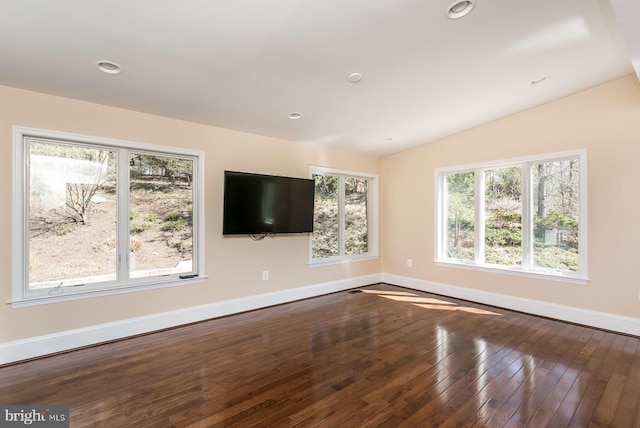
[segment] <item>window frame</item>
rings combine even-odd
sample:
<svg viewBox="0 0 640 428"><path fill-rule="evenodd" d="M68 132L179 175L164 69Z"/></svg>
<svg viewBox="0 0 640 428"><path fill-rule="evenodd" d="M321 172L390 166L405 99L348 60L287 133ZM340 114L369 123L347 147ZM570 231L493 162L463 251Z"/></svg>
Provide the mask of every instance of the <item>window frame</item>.
<svg viewBox="0 0 640 428"><path fill-rule="evenodd" d="M588 272L588 246L587 233L588 227L587 212L587 149L561 152L449 167L435 168L435 265L460 268L528 277L581 284L585 284L589 281ZM531 168L534 164L568 160L577 159L579 163L579 189L578 258L579 268L576 272L537 268L533 264L533 186ZM522 266L513 266L490 264L484 262L485 247L484 174L486 170L503 168L517 166L522 168L523 189L522 212ZM445 194L446 176L452 174L474 172L475 185L474 190L474 244L475 248L473 261L450 258L446 256L447 234L447 220Z"/></svg>
<svg viewBox="0 0 640 428"><path fill-rule="evenodd" d="M340 182L344 183L345 179L350 178L367 180L368 184L367 189L367 235L368 241L367 245L368 251L364 253L356 254L345 254L344 248L345 223L344 218L344 185L341 184L340 188L342 193L338 195L339 229L339 251L342 253L334 256L319 258L313 258L313 233L309 233L309 266L319 266L374 259L379 257L378 236L378 175L317 166L309 166L309 178L313 179L313 175L330 175L339 177ZM315 206L314 208L314 219L315 217Z"/></svg>
<svg viewBox="0 0 640 428"><path fill-rule="evenodd" d="M204 151L163 146L92 136L17 126L13 126L12 223L12 298L9 303L15 308L72 300L175 286L201 282L206 278L205 269L204 220L204 182ZM132 153L143 153L164 156L173 156L193 159L193 225L192 270L190 274L176 274L138 278L125 278L119 266L116 281L100 282L79 287L70 287L60 288L57 293L51 293L51 288L38 291L29 290L28 260L29 222L27 215L29 210L28 179L29 167L27 143L30 138L75 145L87 145L115 150L119 166L118 170L117 223L125 225L115 229L119 240L130 237L129 201L128 192L121 190L129 185L128 155Z"/></svg>

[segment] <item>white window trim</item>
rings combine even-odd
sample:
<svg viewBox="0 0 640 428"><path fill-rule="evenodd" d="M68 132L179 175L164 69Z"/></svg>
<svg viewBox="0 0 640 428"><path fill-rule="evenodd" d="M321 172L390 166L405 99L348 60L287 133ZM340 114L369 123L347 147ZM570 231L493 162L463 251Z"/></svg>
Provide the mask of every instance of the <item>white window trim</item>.
<svg viewBox="0 0 640 428"><path fill-rule="evenodd" d="M8 303L15 308L131 292L190 284L204 281L206 277L205 271L204 218L205 173L204 164L204 152L196 150L176 148L77 134L17 126L13 126L12 237L12 298ZM26 227L26 192L27 186L25 172L27 168L25 152L25 137L39 138L101 145L107 147L124 148L137 151L148 151L159 154L195 157L195 167L193 223L197 226L197 233L194 237L193 245L197 252L196 257L193 261L196 277L180 278L178 274L165 277L154 277L137 280L115 286L102 284L90 285L77 289L65 289L62 294L34 293L27 293L26 288L28 261ZM119 202L119 206L127 205Z"/></svg>
<svg viewBox="0 0 640 428"><path fill-rule="evenodd" d="M378 222L378 175L317 166L309 166L309 178L313 178L313 174L330 175L336 175L341 176L341 179L348 178L354 178L367 179L369 182L367 199L368 241L368 252L361 254L340 255L317 259L313 259L312 234L309 234L309 265L315 267L361 261L376 259L379 257ZM343 219L338 219L341 223L340 230L340 239L342 240L344 236L344 228ZM340 207L340 212L344 212L344 207Z"/></svg>
<svg viewBox="0 0 640 428"><path fill-rule="evenodd" d="M588 272L587 207L587 149L561 152L487 162L435 169L435 253L434 265L461 268L481 271L580 284L585 284L589 282ZM443 257L446 253L446 217L443 211L445 202L443 193L445 175L453 173L476 172L480 170L506 167L518 165L528 169L532 163L557 161L578 157L580 165L579 177L580 183L579 191L580 195L578 232L579 236L579 271L575 273L562 271L554 271L534 268L525 265L530 258L525 256L525 252L530 252L532 243L527 235L523 233L523 267L502 266L477 262L484 259L480 242L484 242L484 227L478 227L476 233L475 247L476 261L464 261ZM484 225L484 209L481 209L485 201L479 196L484 193L478 188L483 186L483 173L476 182L475 197L476 214L475 225ZM531 218L531 196L526 190L529 186L529 171L523 171L523 223Z"/></svg>

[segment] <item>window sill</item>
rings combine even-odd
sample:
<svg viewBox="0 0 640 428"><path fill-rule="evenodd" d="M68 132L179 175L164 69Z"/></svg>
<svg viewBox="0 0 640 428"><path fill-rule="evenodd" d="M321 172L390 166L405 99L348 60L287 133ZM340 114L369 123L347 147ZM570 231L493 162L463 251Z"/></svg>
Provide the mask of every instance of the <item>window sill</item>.
<svg viewBox="0 0 640 428"><path fill-rule="evenodd" d="M379 259L379 254L366 254L368 255L357 256L343 257L322 259L314 260L308 263L309 267L317 267L355 262Z"/></svg>
<svg viewBox="0 0 640 428"><path fill-rule="evenodd" d="M585 277L570 276L560 271L556 272L542 271L526 271L521 268L513 267L501 267L490 265L479 265L457 261L449 260L445 261L441 260L435 260L434 263L437 266L459 268L484 272L503 274L553 281L564 282L585 285L591 280Z"/></svg>
<svg viewBox="0 0 640 428"><path fill-rule="evenodd" d="M8 302L14 309L54 303L120 294L179 286L199 283L204 282L207 276L198 276L191 278L179 279L175 277L164 281L157 281L126 285L115 287L100 287L84 288L81 290L65 289L62 293L53 295L42 293L28 295L22 298L15 299Z"/></svg>

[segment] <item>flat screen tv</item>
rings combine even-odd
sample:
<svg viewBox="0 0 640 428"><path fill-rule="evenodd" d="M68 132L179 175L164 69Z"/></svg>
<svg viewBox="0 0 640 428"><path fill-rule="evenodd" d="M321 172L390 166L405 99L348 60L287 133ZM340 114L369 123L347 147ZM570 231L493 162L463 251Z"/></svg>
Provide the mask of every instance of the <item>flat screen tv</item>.
<svg viewBox="0 0 640 428"><path fill-rule="evenodd" d="M223 235L258 234L308 233L313 231L314 204L314 195L315 185L314 180L308 179L230 171L225 171L224 186Z"/></svg>

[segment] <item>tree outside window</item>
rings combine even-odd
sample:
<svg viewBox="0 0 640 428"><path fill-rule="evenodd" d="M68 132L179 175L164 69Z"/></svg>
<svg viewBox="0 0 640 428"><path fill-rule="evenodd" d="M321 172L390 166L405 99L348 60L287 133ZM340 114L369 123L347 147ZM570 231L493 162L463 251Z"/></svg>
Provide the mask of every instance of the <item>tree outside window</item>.
<svg viewBox="0 0 640 428"><path fill-rule="evenodd" d="M580 278L586 278L586 249L582 243L586 228L581 219L586 211L583 199L586 173L580 159L585 155L581 153L546 159L542 157L510 163L504 162L494 166L489 163L474 167L466 166L461 172L453 168L439 172L442 199L439 203L440 217L443 221L438 233L438 261L455 262L541 273L558 274Z"/></svg>
<svg viewBox="0 0 640 428"><path fill-rule="evenodd" d="M14 275L14 301L36 300L44 302L52 297L121 288L146 287L200 275L201 253L199 200L203 195L199 173L203 161L201 152L175 149L158 152L154 146L21 128L14 140L15 159L14 170L15 189L24 189L23 193L15 193L14 234L14 262L18 267Z"/></svg>
<svg viewBox="0 0 640 428"><path fill-rule="evenodd" d="M375 205L372 201L375 197L375 177L354 175L330 170L323 168L312 168L312 177L315 181L314 224L314 231L311 237L311 257L313 261L318 262L356 258L369 255L376 255L377 249L375 235Z"/></svg>

